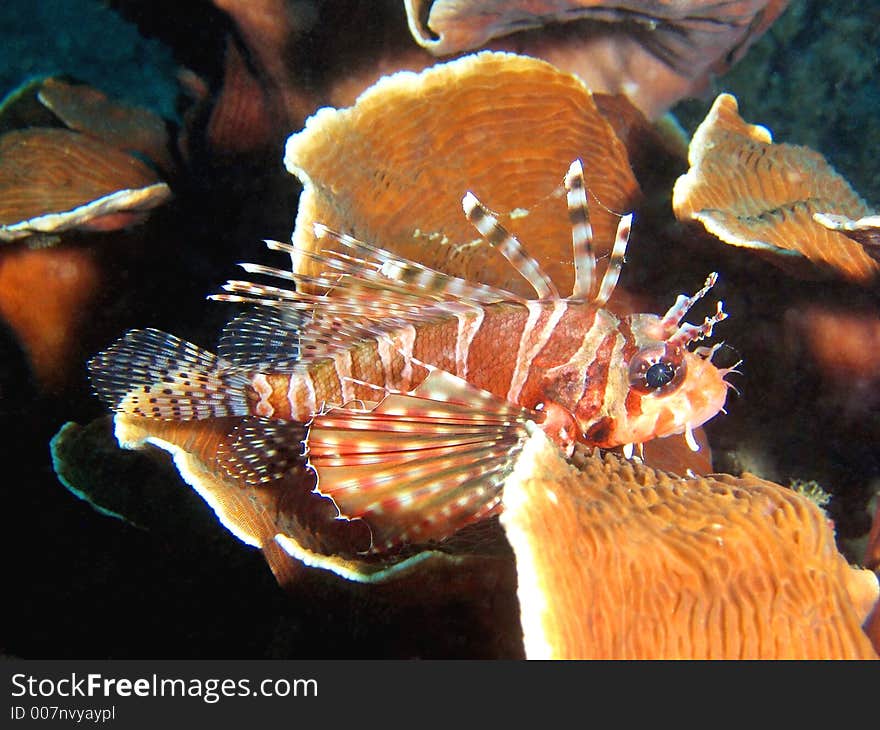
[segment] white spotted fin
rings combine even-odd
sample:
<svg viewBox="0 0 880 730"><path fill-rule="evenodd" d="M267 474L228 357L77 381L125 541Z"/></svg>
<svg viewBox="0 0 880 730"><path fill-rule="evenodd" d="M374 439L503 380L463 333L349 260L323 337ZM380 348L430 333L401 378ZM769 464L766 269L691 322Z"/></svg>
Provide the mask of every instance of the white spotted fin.
<svg viewBox="0 0 880 730"><path fill-rule="evenodd" d="M539 415L479 389L444 371L435 370L412 392L389 395L372 407L332 409L313 418L306 441L308 464L317 474L317 491L333 500L344 519L360 518L371 528L374 550L383 551L404 543L420 543L443 539L464 526L498 513L502 483L528 434L528 423Z"/></svg>
<svg viewBox="0 0 880 730"><path fill-rule="evenodd" d="M195 420L248 414L246 387L249 379L246 373L229 362L189 342L155 329L130 330L109 348L94 357L88 364L92 383L99 396L115 411L142 417L172 420Z"/></svg>
<svg viewBox="0 0 880 730"><path fill-rule="evenodd" d="M234 478L245 484L255 486L280 480L293 471L306 467L304 444L308 430L308 425L294 421L273 420L260 417L246 417L233 429L230 439L224 441L216 456L218 465Z"/></svg>
<svg viewBox="0 0 880 730"><path fill-rule="evenodd" d="M287 370L296 366L300 356L301 331L310 318L305 313L284 309L255 307L237 316L225 326L217 347L218 356L236 365L253 370Z"/></svg>
<svg viewBox="0 0 880 730"><path fill-rule="evenodd" d="M500 506L500 489L528 434L528 424L541 416L482 390L437 368L414 391L389 394L377 403L354 402L316 414L309 424L250 417L239 423L230 446L217 454L217 463L238 481L251 485L270 485L296 469L310 468L318 478L315 492L332 500L342 520L360 520L371 530L371 552L385 552L406 544L440 541L463 527L496 514Z"/></svg>

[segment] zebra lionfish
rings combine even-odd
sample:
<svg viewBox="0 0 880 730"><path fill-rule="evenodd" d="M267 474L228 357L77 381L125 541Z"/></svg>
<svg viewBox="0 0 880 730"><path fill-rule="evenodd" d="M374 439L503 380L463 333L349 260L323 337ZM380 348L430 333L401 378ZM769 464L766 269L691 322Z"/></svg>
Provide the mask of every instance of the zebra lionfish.
<svg viewBox="0 0 880 730"><path fill-rule="evenodd" d="M333 500L341 518L362 520L370 529L372 552L378 554L404 545L442 540L465 526L499 512L502 484L531 429L540 428L569 455L577 443L601 447L631 446L659 437L684 433L696 449L691 430L714 416L725 404L727 371L710 362L715 348L687 346L711 334L714 325L726 317L721 306L699 326L681 322L687 312L717 281L714 272L694 296L681 296L665 314L613 315L606 307L621 271L632 215L621 218L605 275L597 277L582 165L575 160L564 179L573 234L575 282L571 295L564 297L513 235L469 191L462 200L465 216L535 290L531 300L502 289L449 276L320 225L313 230L317 239L332 239L336 245L314 253L269 240L268 248L317 260L324 271L314 276L253 264L241 264L246 272L293 283L295 288L230 280L213 299L258 304L226 325L216 355L159 330L132 330L89 363L95 390L118 412L148 419L184 420L234 417L229 448L216 456L221 469L244 485L268 484L298 467L315 471L317 492Z"/></svg>

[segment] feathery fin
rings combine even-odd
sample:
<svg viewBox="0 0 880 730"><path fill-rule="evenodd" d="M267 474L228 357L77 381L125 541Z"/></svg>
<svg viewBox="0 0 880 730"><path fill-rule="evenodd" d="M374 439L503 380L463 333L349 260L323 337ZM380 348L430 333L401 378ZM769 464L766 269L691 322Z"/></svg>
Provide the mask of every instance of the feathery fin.
<svg viewBox="0 0 880 730"><path fill-rule="evenodd" d="M93 385L99 396L116 411L138 416L171 420L191 420L248 414L246 387L249 381L247 375L229 363L189 342L155 329L131 330L106 350L93 357L88 365Z"/></svg>
<svg viewBox="0 0 880 730"><path fill-rule="evenodd" d="M575 278L572 294L573 299L591 299L595 296L596 280L595 274L596 260L592 244L593 232L589 217L586 187L582 162L577 159L572 162L564 181L567 197L569 217L572 227L572 237Z"/></svg>
<svg viewBox="0 0 880 730"><path fill-rule="evenodd" d="M293 469L305 466L304 443L307 431L307 425L294 421L283 421L257 417L249 417L242 420L235 428L228 439L222 443L217 455L217 462L227 473L249 485L264 484L281 479Z"/></svg>
<svg viewBox="0 0 880 730"><path fill-rule="evenodd" d="M309 317L306 313L288 309L264 308L254 308L237 316L225 326L218 345L218 355L236 365L260 370L271 368L278 370L290 369L295 366L300 356L300 333Z"/></svg>
<svg viewBox="0 0 880 730"><path fill-rule="evenodd" d="M317 491L334 500L342 518L363 519L373 533L373 550L385 550L407 542L426 542L442 540L466 525L493 515L499 508L502 483L527 434L527 421L537 419L539 415L479 389L443 370L433 370L425 381L412 392L389 395L372 408L340 408L316 415L311 424L306 441L308 461L318 476Z"/></svg>
<svg viewBox="0 0 880 730"><path fill-rule="evenodd" d="M517 238L507 231L473 193L469 192L462 198L462 206L467 218L486 241L500 252L516 270L534 289L539 299L559 299L559 294L552 280L540 267L538 263L524 248Z"/></svg>

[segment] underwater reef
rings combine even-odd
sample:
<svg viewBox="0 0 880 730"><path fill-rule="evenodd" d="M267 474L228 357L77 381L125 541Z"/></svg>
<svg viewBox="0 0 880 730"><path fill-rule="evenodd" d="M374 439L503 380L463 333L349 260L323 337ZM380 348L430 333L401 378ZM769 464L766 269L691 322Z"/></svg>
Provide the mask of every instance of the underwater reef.
<svg viewBox="0 0 880 730"><path fill-rule="evenodd" d="M880 554L878 529L880 374L872 356L880 342L880 290L871 246L815 220L816 212L867 220L880 202L877 13L857 2L745 3L758 15L770 5L773 19L747 42L721 53L718 67L648 110L609 90L587 96L563 72L533 71L493 92L510 114L438 113L431 103L463 108L412 83L390 104L354 101L386 73L428 69L472 50L434 57L428 34L417 44L405 11L432 4L383 1L365 15L362 3L300 2L277 23L284 0L248 4L222 0L188 4L115 1L39 3L39 21L24 27L25 4L5 3L0 22L11 64L0 65L6 98L0 121L0 166L10 170L27 147L26 169L55 168L49 148L108 161L92 178L61 170L81 197L50 202L21 172L0 182L27 204L4 220L0 254L0 432L15 478L5 481L10 597L3 653L17 657L206 658L520 658L526 656L784 656L783 643L797 656L872 656L880 641L879 620L869 621ZM399 580L371 585L349 579L422 554L417 544L391 556L334 558L319 522L284 523L297 550L279 551L273 520L263 541L240 541L248 517L217 520L222 489L234 507L244 492L213 466L223 430L165 430L113 416L95 394L86 363L130 329L156 328L211 350L240 305L205 300L227 281L241 279L237 261L289 266L264 248L265 238L309 246L317 222L457 276L530 293L489 247L476 257L431 257L436 240L469 242L477 235L462 212L460 198L472 189L547 269L565 295L571 290L571 225L566 215L563 176L574 158L582 156L601 275L622 213L635 212L614 306L621 312L664 312L681 292L695 292L713 270L720 280L689 320L698 325L725 305L710 344L719 368L735 368L724 410L692 434L703 448L691 453L684 438L645 445L646 466L626 464L621 449L601 456L577 449L569 462L531 432L511 470L510 508L458 535ZM708 631L696 640L677 625L630 625L613 609L630 601L676 611L664 570L683 578L678 593L699 608L762 599L777 579L795 584L785 638ZM491 49L571 59L567 30L538 28L485 41ZM602 569L641 576L637 595L624 582L607 591L573 563L560 575L569 539L608 558ZM729 529L729 545L761 544L774 559L744 559L734 582L723 560L704 560L714 529ZM579 18L573 27L600 35L610 26L644 37L625 2L599 18ZM574 582L594 607L588 622L607 631L591 637L575 621L579 599L560 587ZM637 553L640 541L658 539L674 523L674 537L646 561ZM832 628L813 635L794 618L812 612ZM676 79L687 50L661 44ZM135 446L148 437L172 452L118 449L117 438ZM679 31L678 18L660 18L673 37L699 38ZM582 530L552 516L559 501ZM556 594L562 608L551 616L541 606ZM313 569L289 557L320 554ZM719 162L699 146L731 154ZM807 180L795 195L787 185L794 178ZM147 203L131 194L161 191ZM634 79L607 73L621 87ZM532 142L543 123L548 139ZM699 592L705 580L721 588Z"/></svg>

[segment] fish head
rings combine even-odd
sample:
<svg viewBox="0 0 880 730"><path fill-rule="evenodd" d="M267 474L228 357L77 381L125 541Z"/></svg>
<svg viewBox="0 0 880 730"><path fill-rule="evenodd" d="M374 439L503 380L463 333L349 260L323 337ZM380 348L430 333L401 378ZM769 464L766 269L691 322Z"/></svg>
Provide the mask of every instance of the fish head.
<svg viewBox="0 0 880 730"><path fill-rule="evenodd" d="M724 377L730 370L717 367L711 360L716 348L702 348L692 351L670 339L655 339L659 317L644 314L631 316L629 324L638 348L620 364L617 394L608 404L608 415L611 420L606 446L642 443L653 439L689 432L711 419L724 407L730 386Z"/></svg>
<svg viewBox="0 0 880 730"><path fill-rule="evenodd" d="M666 315L638 313L616 319L605 313L605 335L589 353L583 349L570 361L548 373L546 384L545 422L552 427L551 439L557 432L565 435L556 441L563 447L570 446L564 439L570 434L575 441L604 448L641 443L685 432L692 449L696 444L690 432L712 418L724 407L730 385L724 377L735 369L717 367L711 360L718 346L689 349L692 343L711 335L713 326L727 316L719 302L715 313L698 326L681 322L687 311L714 284L716 276L711 275L702 290L691 297L680 296ZM559 407L570 413L570 421L560 428Z"/></svg>

